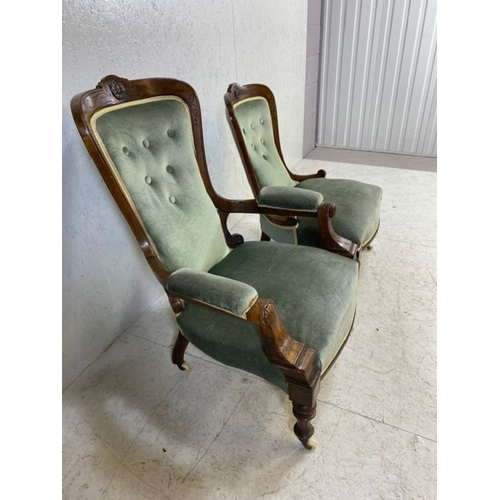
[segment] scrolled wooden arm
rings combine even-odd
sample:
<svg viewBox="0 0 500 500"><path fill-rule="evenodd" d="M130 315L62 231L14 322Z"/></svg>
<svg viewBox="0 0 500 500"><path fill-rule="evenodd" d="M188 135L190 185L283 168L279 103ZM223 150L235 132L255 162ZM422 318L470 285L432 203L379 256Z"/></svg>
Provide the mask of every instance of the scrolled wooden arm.
<svg viewBox="0 0 500 500"><path fill-rule="evenodd" d="M331 251L352 259L359 260L359 250L358 245L335 232L331 224L330 219L336 214L336 207L334 203L326 202L319 207L317 216L318 220L318 227L322 240L325 242L327 249Z"/></svg>
<svg viewBox="0 0 500 500"><path fill-rule="evenodd" d="M256 200L252 199L242 200L233 200L224 198L217 194L215 194L212 199L219 212L232 213L260 214L290 217L317 217L319 212L308 210L303 210L291 208L270 207L259 205Z"/></svg>
<svg viewBox="0 0 500 500"><path fill-rule="evenodd" d="M252 199L242 200L232 200L222 197L213 190L210 194L220 216L227 244L232 248L244 242L240 234L231 234L227 226L227 220L230 213L250 213L266 215L274 224L280 225L285 227L296 226L298 217L312 217L317 218L319 232L328 250L346 257L359 260L359 248L355 243L341 236L334 231L330 219L336 214L336 207L334 203L328 202L324 202L316 212L301 210L259 206L256 200Z"/></svg>
<svg viewBox="0 0 500 500"><path fill-rule="evenodd" d="M281 320L276 306L273 301L266 299L258 299L247 314L247 319L251 322L256 324L260 327L264 351L270 362L282 370L286 378L293 376L294 380L298 378L304 383L313 384L319 375L319 370L315 368L314 364L315 350L306 347L303 343L298 342L289 335Z"/></svg>
<svg viewBox="0 0 500 500"><path fill-rule="evenodd" d="M321 169L316 172L317 173L309 174L305 174L303 175L294 173L290 171L289 172L292 179L298 182L299 182L310 179L319 178L325 178L326 176L326 171L322 169Z"/></svg>

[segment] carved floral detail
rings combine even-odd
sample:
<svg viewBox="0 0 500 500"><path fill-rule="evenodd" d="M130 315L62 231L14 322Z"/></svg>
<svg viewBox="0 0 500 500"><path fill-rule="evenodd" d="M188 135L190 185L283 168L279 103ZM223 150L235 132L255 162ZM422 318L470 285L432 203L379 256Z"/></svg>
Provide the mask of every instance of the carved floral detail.
<svg viewBox="0 0 500 500"><path fill-rule="evenodd" d="M87 109L93 109L95 106L95 104L91 96L87 96L84 100L83 103L83 107Z"/></svg>
<svg viewBox="0 0 500 500"><path fill-rule="evenodd" d="M200 114L197 102L197 98L194 94L190 94L187 99L187 103L192 115L192 118L195 125L198 126L200 122Z"/></svg>
<svg viewBox="0 0 500 500"><path fill-rule="evenodd" d="M124 98L126 93L125 87L123 83L121 81L117 80L110 80L109 83L109 87L111 92L116 99L120 100Z"/></svg>
<svg viewBox="0 0 500 500"><path fill-rule="evenodd" d="M261 320L264 324L269 325L275 322L276 318L276 310L274 306L271 302L267 302L264 306L262 310L261 316Z"/></svg>
<svg viewBox="0 0 500 500"><path fill-rule="evenodd" d="M96 95L95 94L87 96L83 101L83 105L85 108L90 110L95 108L97 105L102 106L106 105L106 104L114 102L110 95L103 92Z"/></svg>

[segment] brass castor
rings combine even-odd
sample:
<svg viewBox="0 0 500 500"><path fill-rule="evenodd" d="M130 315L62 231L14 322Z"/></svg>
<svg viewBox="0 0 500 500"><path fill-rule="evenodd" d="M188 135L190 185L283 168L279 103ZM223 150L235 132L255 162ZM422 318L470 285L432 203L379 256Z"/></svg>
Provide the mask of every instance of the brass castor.
<svg viewBox="0 0 500 500"><path fill-rule="evenodd" d="M317 446L317 440L311 437L306 442L302 442L303 445L305 449L310 450L315 450Z"/></svg>

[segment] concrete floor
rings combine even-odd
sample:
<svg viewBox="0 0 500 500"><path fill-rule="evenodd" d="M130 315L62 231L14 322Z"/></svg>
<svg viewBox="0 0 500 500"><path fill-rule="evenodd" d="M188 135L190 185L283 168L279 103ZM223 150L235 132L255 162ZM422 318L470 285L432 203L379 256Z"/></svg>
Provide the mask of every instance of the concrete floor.
<svg viewBox="0 0 500 500"><path fill-rule="evenodd" d="M371 251L363 255L360 276L357 317L351 337L338 360L322 384L315 423L318 448L313 452L305 451L291 431L294 421L286 394L253 376L218 364L193 347L188 348L191 371L181 372L169 362L170 350L176 331L174 318L164 297L137 319L63 394L63 499L136 499L175 499L436 499L436 173L421 171L303 160L295 170L301 174L324 168L330 177L346 177L380 185L384 191L381 228ZM259 237L256 217L244 216L234 228L249 239Z"/></svg>

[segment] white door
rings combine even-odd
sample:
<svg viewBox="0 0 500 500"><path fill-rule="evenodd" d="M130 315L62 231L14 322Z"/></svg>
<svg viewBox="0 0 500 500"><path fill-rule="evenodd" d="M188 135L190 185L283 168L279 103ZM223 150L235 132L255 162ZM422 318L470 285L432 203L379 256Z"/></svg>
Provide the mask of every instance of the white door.
<svg viewBox="0 0 500 500"><path fill-rule="evenodd" d="M323 28L318 107L317 142L318 146L433 156L437 156L437 94L436 53L437 49L436 0L324 0L322 24Z"/></svg>

